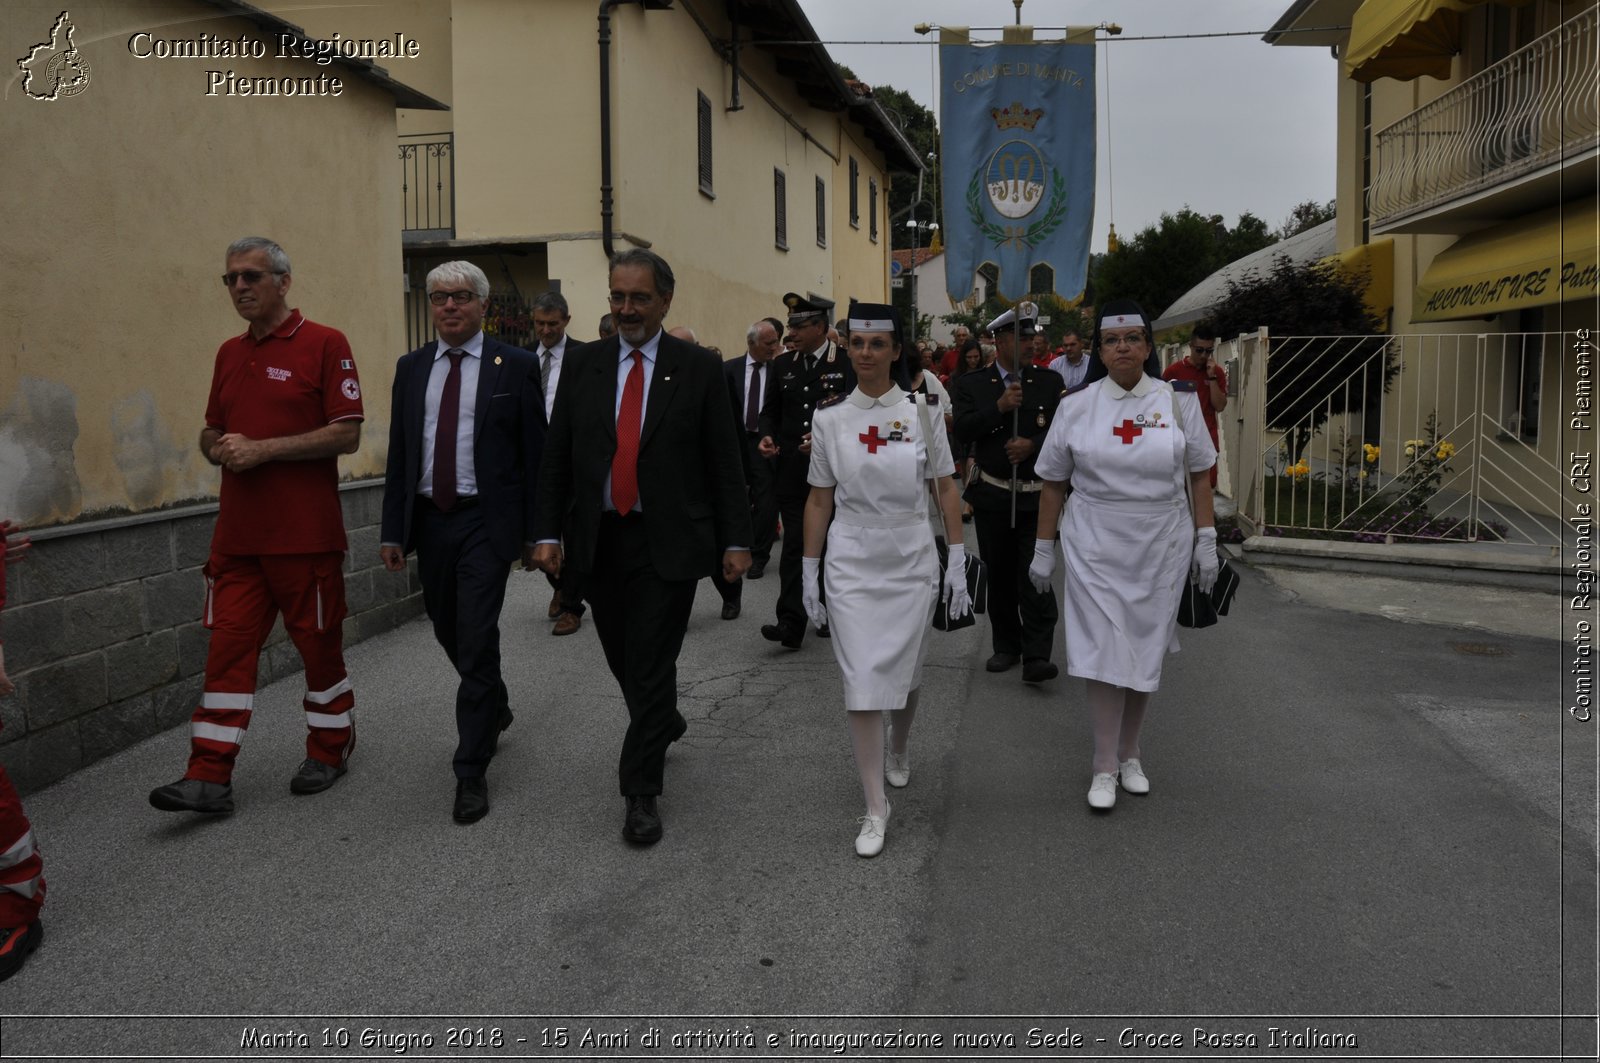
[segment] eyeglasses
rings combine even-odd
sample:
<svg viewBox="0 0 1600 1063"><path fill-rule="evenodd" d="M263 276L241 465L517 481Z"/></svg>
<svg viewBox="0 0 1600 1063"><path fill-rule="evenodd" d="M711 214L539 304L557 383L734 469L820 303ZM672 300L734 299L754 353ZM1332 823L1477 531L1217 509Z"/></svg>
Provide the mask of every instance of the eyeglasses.
<svg viewBox="0 0 1600 1063"><path fill-rule="evenodd" d="M428 298L431 304L435 306L442 306L448 301L452 302L457 305L464 305L478 298L477 293L469 290L456 290L451 292L440 291L429 291Z"/></svg>
<svg viewBox="0 0 1600 1063"><path fill-rule="evenodd" d="M225 287L232 288L241 278L247 286L252 286L260 282L264 277L269 275L278 276L285 275L286 271L275 271L246 270L225 273L221 277Z"/></svg>
<svg viewBox="0 0 1600 1063"><path fill-rule="evenodd" d="M1201 346L1197 344L1192 344L1192 349L1197 353L1209 355L1215 351L1215 342L1210 346Z"/></svg>
<svg viewBox="0 0 1600 1063"><path fill-rule="evenodd" d="M656 297L653 293L611 291L608 296L610 305L619 308L624 308L630 305L641 310L649 307L656 301Z"/></svg>
<svg viewBox="0 0 1600 1063"><path fill-rule="evenodd" d="M1142 329L1120 334L1102 334L1101 339L1101 347L1111 348L1124 343L1130 346L1140 345L1145 342L1145 335Z"/></svg>

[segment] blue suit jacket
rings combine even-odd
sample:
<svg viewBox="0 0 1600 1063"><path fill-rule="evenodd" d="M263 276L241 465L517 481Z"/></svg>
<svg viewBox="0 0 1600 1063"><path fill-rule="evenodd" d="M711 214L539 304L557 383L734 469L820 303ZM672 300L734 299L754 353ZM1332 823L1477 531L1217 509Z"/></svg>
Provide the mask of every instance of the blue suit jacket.
<svg viewBox="0 0 1600 1063"><path fill-rule="evenodd" d="M538 360L533 353L485 336L474 409L473 467L485 524L495 554L509 563L519 556L524 542L531 542L537 499L536 483L546 429ZM437 345L432 341L398 359L394 378L381 535L383 542L399 542L407 553L415 547L413 515L421 469L425 395Z"/></svg>

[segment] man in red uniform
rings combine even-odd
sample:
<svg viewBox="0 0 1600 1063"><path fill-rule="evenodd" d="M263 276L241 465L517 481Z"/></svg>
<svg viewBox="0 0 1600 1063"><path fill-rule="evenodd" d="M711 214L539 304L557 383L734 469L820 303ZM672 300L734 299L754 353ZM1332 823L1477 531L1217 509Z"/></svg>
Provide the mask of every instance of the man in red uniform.
<svg viewBox="0 0 1600 1063"><path fill-rule="evenodd" d="M1217 414L1227 406L1227 378L1224 370L1213 361L1217 340L1216 332L1209 322L1201 322L1195 328L1190 340L1188 355L1169 366L1163 371L1163 380L1184 380L1196 383L1203 417L1214 447L1219 447L1219 438ZM1217 469L1214 464L1210 471L1211 486L1215 489L1217 482Z"/></svg>
<svg viewBox="0 0 1600 1063"><path fill-rule="evenodd" d="M0 768L0 982L18 972L42 940L42 927L38 914L45 899L46 885L42 875L42 862L29 821L23 811L18 795L4 768ZM6 569L9 547L10 563L16 563L30 546L28 538L16 535L10 521L0 521L0 610L4 607L6 595ZM0 643L0 697L14 693L14 686L6 671L3 648Z"/></svg>
<svg viewBox="0 0 1600 1063"><path fill-rule="evenodd" d="M237 313L249 323L247 331L219 348L200 446L208 460L223 467L218 519L205 572L207 587L204 621L211 632L203 692L191 724L191 752L184 778L150 792L150 804L161 810L227 814L233 810L231 771L252 712L260 649L279 614L305 665L306 759L289 783L292 793L309 794L326 790L344 771L354 743L353 696L342 656L342 622L346 614L342 565L346 542L338 493L337 455L357 450L363 413L359 378L344 334L306 319L285 301L292 282L288 257L273 240L249 236L228 247L224 280Z"/></svg>

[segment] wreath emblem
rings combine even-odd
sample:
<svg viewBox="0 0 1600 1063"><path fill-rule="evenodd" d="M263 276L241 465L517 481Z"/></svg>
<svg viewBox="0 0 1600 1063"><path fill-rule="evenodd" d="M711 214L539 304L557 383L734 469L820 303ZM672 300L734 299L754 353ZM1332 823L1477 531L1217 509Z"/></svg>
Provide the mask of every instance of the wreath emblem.
<svg viewBox="0 0 1600 1063"><path fill-rule="evenodd" d="M1044 214L1030 225L1001 225L988 220L983 209L985 166L981 165L975 170L966 192L966 202L971 222L997 247L1010 243L1017 248L1031 250L1050 236L1064 222L1066 207L1066 187L1059 168L1052 172L1050 199Z"/></svg>

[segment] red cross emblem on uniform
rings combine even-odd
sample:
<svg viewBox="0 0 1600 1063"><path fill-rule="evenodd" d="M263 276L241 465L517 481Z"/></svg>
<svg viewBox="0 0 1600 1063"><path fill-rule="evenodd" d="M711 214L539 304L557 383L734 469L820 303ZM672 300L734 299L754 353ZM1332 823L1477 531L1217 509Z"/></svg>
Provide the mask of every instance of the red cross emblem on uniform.
<svg viewBox="0 0 1600 1063"><path fill-rule="evenodd" d="M886 444L890 441L878 435L878 426L871 425L868 432L858 435L859 441L866 445L870 454L875 454L878 447Z"/></svg>
<svg viewBox="0 0 1600 1063"><path fill-rule="evenodd" d="M1124 419L1121 425L1113 428L1113 434L1119 437L1124 445L1131 445L1135 437L1142 435L1143 427L1135 424L1131 419Z"/></svg>

